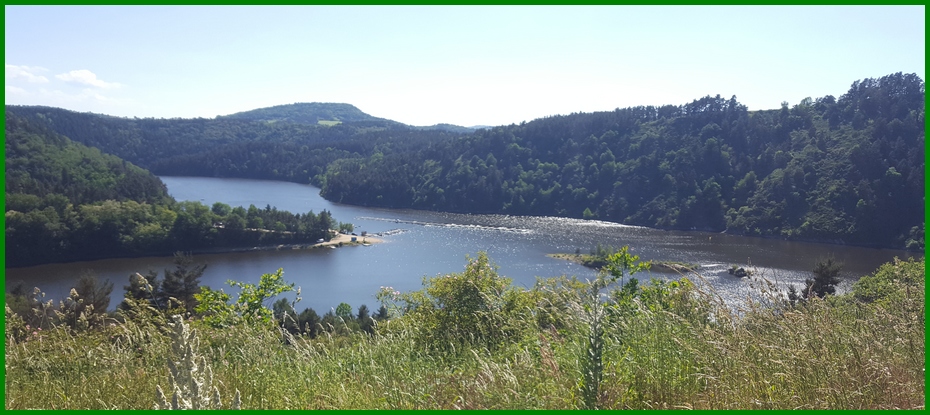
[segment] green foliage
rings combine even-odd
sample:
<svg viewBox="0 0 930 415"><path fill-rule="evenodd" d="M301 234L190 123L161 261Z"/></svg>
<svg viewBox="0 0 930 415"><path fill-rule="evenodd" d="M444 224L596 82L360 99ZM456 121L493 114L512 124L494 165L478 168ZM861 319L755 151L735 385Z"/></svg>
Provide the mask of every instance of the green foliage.
<svg viewBox="0 0 930 415"><path fill-rule="evenodd" d="M298 324L301 332L312 338L317 336L320 332L321 319L314 309L310 308L305 308L298 316Z"/></svg>
<svg viewBox="0 0 930 415"><path fill-rule="evenodd" d="M295 283L285 283L283 276L283 269L278 269L274 274L262 274L258 284L247 283L230 280L226 283L241 290L235 303L229 304L230 296L222 291L212 290L208 287L200 287L200 293L195 295L198 304L195 311L204 317L205 321L212 326L223 327L246 321L255 321L265 324L270 324L274 318L274 310L268 308L267 304L275 297L284 293L294 291Z"/></svg>
<svg viewBox="0 0 930 415"><path fill-rule="evenodd" d="M68 310L69 318L65 319L73 329L77 326L76 321L80 319L81 314L90 327L102 324L110 303L110 298L113 288L113 283L109 281L100 282L94 274L85 274L81 275L72 290L72 295L65 302L64 308ZM76 301L74 294L80 294ZM78 318L71 318L76 315Z"/></svg>
<svg viewBox="0 0 930 415"><path fill-rule="evenodd" d="M595 219L596 217L596 215L589 209L591 208L585 208L584 212L583 210L582 218L585 219Z"/></svg>
<svg viewBox="0 0 930 415"><path fill-rule="evenodd" d="M375 334L375 320L371 317L367 306L363 304L358 308L358 312L356 317L356 321L357 321L361 330L371 335Z"/></svg>
<svg viewBox="0 0 930 415"><path fill-rule="evenodd" d="M336 316L345 320L352 318L352 307L348 304L343 302L338 305L335 310L335 314Z"/></svg>
<svg viewBox="0 0 930 415"><path fill-rule="evenodd" d="M236 307L229 303L231 296L222 290L213 290L205 286L200 286L200 292L194 295L197 303L195 311L208 326L215 327L228 327L239 323L241 319L237 312Z"/></svg>
<svg viewBox="0 0 930 415"><path fill-rule="evenodd" d="M374 152L330 163L322 181L324 198L345 203L477 213L572 216L663 228L694 229L899 248L920 249L923 215L924 82L915 75L899 73L858 82L838 100L830 96L778 110L750 112L733 98L705 97L681 106L635 107L606 112L550 117L522 124L482 130L468 137L431 141L428 148Z"/></svg>
<svg viewBox="0 0 930 415"><path fill-rule="evenodd" d="M380 322L375 336L338 329L322 337L296 336L259 321L243 320L234 327L214 328L199 319L169 323L164 314L128 296L134 314L124 314L112 323L78 333L64 327L39 330L25 327L9 309L6 314L6 409L151 409L153 393L168 383L158 402L172 407L171 394L181 389L176 407L220 401L212 396L233 397L238 389L243 409L576 409L586 407L581 386L591 385L587 406L605 409L862 409L923 408L924 403L925 321L924 264L922 258L888 263L853 287L853 292L808 302L804 307L785 307L779 293L770 291L774 301L727 305L687 280L650 282L608 287L606 296L594 296L590 285L565 277L540 279L533 288L513 288L531 313L508 315L520 331L492 349L472 342L454 355L424 351L422 326L408 314ZM601 309L600 330L592 331L583 304ZM549 311L557 324L536 324ZM600 377L582 381L583 374L599 369ZM13 287L14 296L28 295L24 289ZM335 322L335 311L326 314Z"/></svg>
<svg viewBox="0 0 930 415"><path fill-rule="evenodd" d="M824 260L818 261L813 270L814 278L805 280L805 287L801 294L806 300L815 296L823 298L827 295L834 295L836 288L836 284L840 283L839 274L842 268L842 264L835 262L835 259L831 257Z"/></svg>
<svg viewBox="0 0 930 415"><path fill-rule="evenodd" d="M923 292L925 284L925 261L914 258L903 260L896 258L892 262L883 265L871 275L865 276L854 283L852 287L852 295L859 301L868 303L877 302L890 305L900 300L904 292L912 289L916 292Z"/></svg>
<svg viewBox="0 0 930 415"><path fill-rule="evenodd" d="M17 266L116 257L167 254L180 250L189 251L213 248L313 242L321 238L329 239L333 220L329 212L294 214L274 208L244 210L219 203L209 207L197 202L175 202L167 194L164 184L150 173L123 160L70 140L51 130L47 118L32 119L28 114L19 115L13 110L7 113L6 181L7 201L5 216L7 266ZM246 219L253 229L246 229Z"/></svg>
<svg viewBox="0 0 930 415"><path fill-rule="evenodd" d="M428 350L446 353L463 352L468 346L480 346L493 350L520 333L521 329L512 323L525 319L532 306L528 298L509 285L511 280L497 275L496 266L491 263L485 252L480 252L476 258L469 258L464 272L423 279L424 290L401 294L391 291L390 287L377 294L381 302L402 303L406 320L417 326L418 343Z"/></svg>
<svg viewBox="0 0 930 415"><path fill-rule="evenodd" d="M469 134L413 129L385 120L351 121L344 115L321 115L317 110L337 110L329 104L298 104L269 108L212 120L129 120L50 108L8 106L6 113L160 173L286 180L321 185L321 195L335 202L375 206L467 212L585 217L660 228L691 229L922 250L924 159L924 81L914 74L895 73L876 79L857 80L843 96L804 100L793 107L751 112L733 97L707 96L682 105L644 106L544 118L521 124L484 129ZM23 225L55 221L45 213L29 218L15 217ZM246 217L254 227L275 227L276 221ZM332 120L334 116L344 122L331 128L316 125L320 119ZM37 201L18 197L16 206L35 206Z"/></svg>
<svg viewBox="0 0 930 415"><path fill-rule="evenodd" d="M625 278L642 271L646 271L650 269L651 264L647 262L643 263L639 262L639 256L629 254L629 246L624 246L606 258L607 265L604 268L604 272L610 275L610 281L615 283L618 279L623 284Z"/></svg>
<svg viewBox="0 0 930 415"><path fill-rule="evenodd" d="M194 265L192 257L181 252L176 252L174 258L175 270L170 270L166 269L164 272L164 278L160 284L160 290L156 293L160 304L169 304L169 300L173 299L177 301L189 312L195 310L197 303L195 296L200 290L200 278L205 270L207 264Z"/></svg>
<svg viewBox="0 0 930 415"><path fill-rule="evenodd" d="M375 121L388 121L383 119L374 117L367 114L350 104L332 103L315 103L299 103L262 108L218 117L220 119L239 119L266 122L284 122L308 124L336 125L342 122Z"/></svg>
<svg viewBox="0 0 930 415"><path fill-rule="evenodd" d="M75 205L91 203L106 200L134 200L147 203L159 203L169 200L165 186L149 172L112 155L70 140L40 124L33 123L8 111L6 115L5 133L5 181L7 194L26 195L35 195L45 200L34 200L32 208L39 208L38 204L54 207L60 215L69 201ZM12 198L16 201L15 207L22 208L22 196ZM56 195L57 200L53 201L46 195Z"/></svg>
<svg viewBox="0 0 930 415"><path fill-rule="evenodd" d="M587 298L580 304L582 320L587 326L584 351L580 359L582 363L579 391L584 409L598 409L602 398L601 387L604 368L605 326L609 309L617 310L630 307L631 303L641 292L638 288L638 282L634 277L624 284L624 279L638 272L649 269L649 263L639 263L639 257L629 253L629 246L623 246L605 258L606 265L602 269L597 279L589 283ZM620 301L603 303L601 299L601 291L611 283L620 280L621 289L613 296ZM611 335L622 337L623 332L615 332Z"/></svg>
<svg viewBox="0 0 930 415"><path fill-rule="evenodd" d="M354 225L351 223L347 223L339 222L338 227L338 231L342 233L352 233L354 230Z"/></svg>
<svg viewBox="0 0 930 415"><path fill-rule="evenodd" d="M5 324L4 328L6 337L6 347L10 347L14 343L21 342L25 340L30 333L29 331L30 327L24 322L23 318L12 310L9 305L5 305Z"/></svg>
<svg viewBox="0 0 930 415"><path fill-rule="evenodd" d="M240 288L240 292L239 297L236 303L240 309L240 314L247 317L256 318L266 322L270 322L272 315L271 311L264 304L277 295L287 292L294 291L295 283L285 283L283 276L283 269L279 268L274 274L262 274L257 285L229 280L227 283L232 286Z"/></svg>

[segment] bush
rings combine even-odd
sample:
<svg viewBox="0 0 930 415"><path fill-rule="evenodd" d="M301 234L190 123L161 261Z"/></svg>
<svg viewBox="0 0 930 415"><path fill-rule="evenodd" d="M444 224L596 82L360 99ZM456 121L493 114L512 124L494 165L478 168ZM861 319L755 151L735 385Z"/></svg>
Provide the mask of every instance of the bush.
<svg viewBox="0 0 930 415"><path fill-rule="evenodd" d="M265 304L278 295L287 292L294 291L295 284L285 282L283 278L283 269L279 268L275 273L262 275L258 284L245 283L231 280L227 281L229 285L240 288L239 296L235 304L229 304L230 296L222 291L216 291L206 287L200 287L200 293L193 295L197 303L195 311L202 316L206 323L215 327L223 327L236 324L243 319L259 321L270 325L274 318L274 311ZM300 301L300 289L296 288L298 298L294 302Z"/></svg>
<svg viewBox="0 0 930 415"><path fill-rule="evenodd" d="M887 263L883 265L871 275L863 277L852 285L854 297L861 302L883 302L888 301L890 297L895 297L903 289L912 288L922 292L925 284L925 264L912 258L905 261L895 258L892 263Z"/></svg>
<svg viewBox="0 0 930 415"><path fill-rule="evenodd" d="M499 276L495 267L484 252L480 252L477 258L469 259L464 272L424 279L424 290L401 294L393 291L388 287L377 294L380 301L398 301L404 304L405 318L417 328L417 342L430 350L444 352L462 351L466 346L476 346L493 350L526 327L526 322L531 320L531 310L534 306L531 297L512 287L510 279Z"/></svg>

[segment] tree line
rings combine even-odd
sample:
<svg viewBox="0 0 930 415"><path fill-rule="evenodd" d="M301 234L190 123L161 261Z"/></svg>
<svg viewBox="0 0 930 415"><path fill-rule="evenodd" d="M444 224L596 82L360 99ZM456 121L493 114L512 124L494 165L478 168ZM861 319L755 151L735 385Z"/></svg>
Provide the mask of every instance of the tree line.
<svg viewBox="0 0 930 415"><path fill-rule="evenodd" d="M647 106L556 116L464 134L437 130L419 130L389 123L347 122L330 127L289 122L250 122L226 118L214 120L134 120L37 107L6 107L14 112L86 144L101 148L160 174L273 179L316 184L328 200L359 205L463 212L591 218L666 229L689 229L893 248L924 249L924 81L915 75L898 73L854 82L844 95L805 99L793 106L785 102L779 110L750 111L733 97L708 96L683 105Z"/></svg>
<svg viewBox="0 0 930 415"><path fill-rule="evenodd" d="M339 160L329 165L322 181L322 196L341 203L481 213L564 216L599 219L666 229L690 229L897 248L923 249L924 207L924 82L915 75L898 74L855 82L847 93L837 99L832 96L803 100L793 107L784 102L779 110L750 112L734 98L706 97L681 106L637 107L605 112L549 117L518 125L498 127L454 140L444 140L410 152L376 152L369 156Z"/></svg>
<svg viewBox="0 0 930 415"><path fill-rule="evenodd" d="M315 242L320 239L330 240L332 230L338 225L329 212L296 214L271 207L232 207L218 202L210 208L198 202L176 201L168 195L164 184L149 172L116 157L74 142L63 136L8 112L6 116L6 202L5 209L6 265L12 267L47 263L129 256L167 254L173 252L274 244Z"/></svg>

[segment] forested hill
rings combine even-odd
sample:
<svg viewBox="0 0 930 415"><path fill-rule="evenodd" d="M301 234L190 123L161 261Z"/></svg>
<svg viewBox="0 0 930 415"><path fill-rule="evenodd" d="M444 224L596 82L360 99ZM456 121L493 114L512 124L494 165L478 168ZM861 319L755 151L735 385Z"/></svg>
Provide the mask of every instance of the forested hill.
<svg viewBox="0 0 930 415"><path fill-rule="evenodd" d="M33 125L20 117L7 113L5 119L5 143L6 159L5 166L6 202L7 206L19 207L21 195L29 195L28 199L58 195L76 204L92 203L105 200L132 200L144 203L166 203L170 198L163 183L149 172L115 156L104 154L98 149L85 146L74 142L41 126Z"/></svg>
<svg viewBox="0 0 930 415"><path fill-rule="evenodd" d="M709 96L681 106L637 107L605 112L551 117L526 123L479 131L475 135L403 153L378 152L366 158L343 159L330 164L323 182L323 196L336 202L466 212L585 217L660 228L693 229L885 247L923 249L924 207L924 81L915 75L896 74L856 82L838 99L832 96L804 100L792 107L785 103L780 110L750 112L736 100Z"/></svg>
<svg viewBox="0 0 930 415"><path fill-rule="evenodd" d="M454 134L441 130L416 130L392 121L349 121L330 126L282 122L270 123L228 118L212 119L186 119L124 118L88 113L80 113L59 108L36 106L8 106L6 111L85 145L95 147L147 169L157 175L187 175L249 178L318 183L327 165L336 159L371 155L377 149L388 151L407 151L434 141L448 139Z"/></svg>
<svg viewBox="0 0 930 415"><path fill-rule="evenodd" d="M353 105L342 103L324 103L314 102L312 103L298 103L268 107L222 116L217 118L235 119L266 122L288 122L315 125L320 124L330 124L334 122L373 122L377 123L403 125L394 121L374 117L361 111Z"/></svg>
<svg viewBox="0 0 930 415"><path fill-rule="evenodd" d="M262 209L252 206L248 209L218 204L208 207L198 202L176 202L169 196L163 183L149 172L116 157L72 141L46 128L7 111L5 118L6 159L5 164L5 255L7 267L127 256L167 254L177 251L195 251L270 244L301 243L330 238L329 230L337 225L328 212L295 214L268 207Z"/></svg>
<svg viewBox="0 0 930 415"><path fill-rule="evenodd" d="M77 113L56 108L7 106L7 110L85 144L119 156L159 174L275 179L318 184L328 200L361 205L482 213L584 217L668 229L692 229L894 248L923 249L924 207L924 81L914 74L899 73L855 82L844 95L808 98L794 105L786 103L778 110L751 112L734 98L705 97L683 105L649 106L550 117L516 125L488 128L472 133L412 128L391 122L349 120L333 126L234 119L129 119Z"/></svg>

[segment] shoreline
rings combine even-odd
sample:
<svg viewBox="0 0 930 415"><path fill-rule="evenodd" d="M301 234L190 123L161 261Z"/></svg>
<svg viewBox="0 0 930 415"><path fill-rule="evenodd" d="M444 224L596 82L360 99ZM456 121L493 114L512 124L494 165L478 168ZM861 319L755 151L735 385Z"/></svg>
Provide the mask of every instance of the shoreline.
<svg viewBox="0 0 930 415"><path fill-rule="evenodd" d="M150 258L171 257L177 252L182 252L191 255L204 255L263 251L298 250L304 250L323 249L329 247L333 249L350 246L368 246L379 243L383 243L384 239L378 237L364 236L356 236L357 241L351 242L352 235L336 233L334 237L329 241L318 243L303 243L268 245L262 245L250 247L224 247L185 251L159 252L153 252L136 255L114 256L95 258L82 259L74 261L60 262L50 262L12 267L6 267L3 269L15 269L37 267L51 265L74 264L106 260L117 259Z"/></svg>
<svg viewBox="0 0 930 415"><path fill-rule="evenodd" d="M216 254L246 252L259 251L284 250L288 249L293 250L308 250L325 248L331 246L335 248L349 246L367 246L385 241L381 238L365 236L355 236L337 233L330 241L315 243L301 243L289 244L265 245L249 247L229 248L218 248L191 252L192 255L201 254ZM351 239L354 237L358 239L354 243Z"/></svg>

